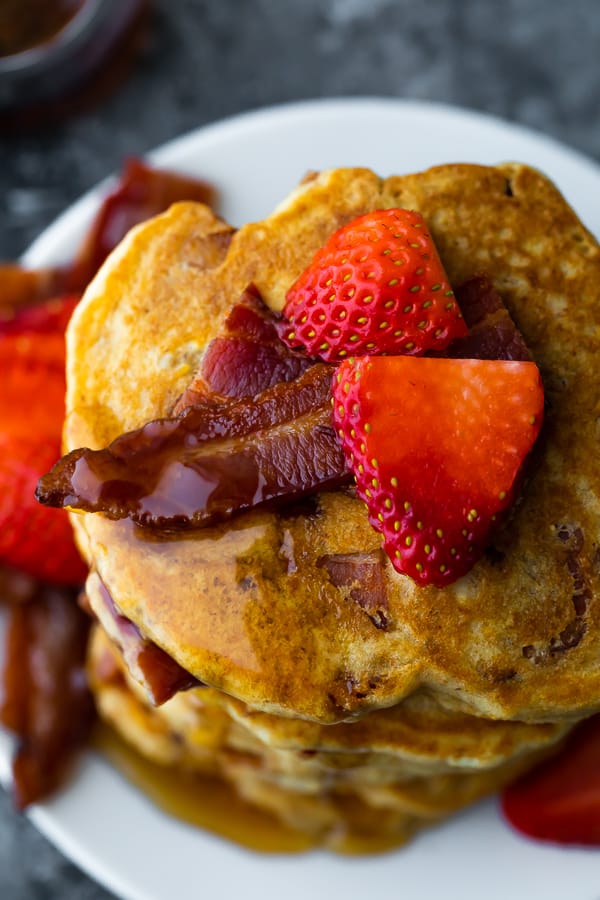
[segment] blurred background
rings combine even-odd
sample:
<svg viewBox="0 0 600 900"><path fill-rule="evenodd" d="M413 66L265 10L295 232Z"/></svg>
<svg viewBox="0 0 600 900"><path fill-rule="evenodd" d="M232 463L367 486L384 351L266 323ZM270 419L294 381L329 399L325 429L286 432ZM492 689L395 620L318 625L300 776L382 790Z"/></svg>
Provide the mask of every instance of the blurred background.
<svg viewBox="0 0 600 900"><path fill-rule="evenodd" d="M0 0L0 259L15 259L70 202L120 166L124 156L141 154L182 133L233 114L271 104L320 97L372 95L437 101L483 111L546 133L600 162L600 2L593 0L449 0L231 0L112 0L91 44L85 34L75 56L64 55L51 70L44 70L36 85L5 62L8 50L41 38L34 30L54 6L57 18L45 24L56 29L84 0L47 0L25 0ZM110 896L59 855L24 819L13 812L9 798L0 791L0 897L4 900L98 900ZM8 28L15 9L27 25L21 33Z"/></svg>

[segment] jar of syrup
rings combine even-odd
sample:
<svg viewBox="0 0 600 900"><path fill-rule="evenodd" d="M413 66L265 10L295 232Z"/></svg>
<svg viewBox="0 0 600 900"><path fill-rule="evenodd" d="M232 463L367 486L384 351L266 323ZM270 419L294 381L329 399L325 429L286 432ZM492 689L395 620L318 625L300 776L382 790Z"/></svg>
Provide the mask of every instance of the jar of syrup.
<svg viewBox="0 0 600 900"><path fill-rule="evenodd" d="M119 83L140 46L145 28L148 0L0 0L0 132L14 127L40 125L90 105Z"/></svg>

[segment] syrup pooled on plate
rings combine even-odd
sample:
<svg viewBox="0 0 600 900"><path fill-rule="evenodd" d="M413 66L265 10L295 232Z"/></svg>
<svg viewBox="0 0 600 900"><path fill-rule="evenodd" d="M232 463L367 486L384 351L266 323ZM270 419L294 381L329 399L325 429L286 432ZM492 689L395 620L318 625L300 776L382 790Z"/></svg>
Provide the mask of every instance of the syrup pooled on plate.
<svg viewBox="0 0 600 900"><path fill-rule="evenodd" d="M233 787L220 777L192 772L161 765L143 757L103 722L96 727L93 738L93 746L109 763L165 813L185 823L208 831L252 851L273 854L302 853L322 846L319 837L291 827L269 813L244 801ZM394 840L388 835L378 834L376 823L368 819L353 832L336 835L335 851L347 855L360 855L381 853L395 849L407 842L405 833ZM337 800L342 807L352 801L341 797Z"/></svg>
<svg viewBox="0 0 600 900"><path fill-rule="evenodd" d="M317 842L310 836L290 828L274 817L243 801L232 787L218 777L180 770L155 763L139 754L107 725L97 726L93 739L93 746L120 772L166 813L190 825L207 830L252 850L268 853L298 853L313 848Z"/></svg>

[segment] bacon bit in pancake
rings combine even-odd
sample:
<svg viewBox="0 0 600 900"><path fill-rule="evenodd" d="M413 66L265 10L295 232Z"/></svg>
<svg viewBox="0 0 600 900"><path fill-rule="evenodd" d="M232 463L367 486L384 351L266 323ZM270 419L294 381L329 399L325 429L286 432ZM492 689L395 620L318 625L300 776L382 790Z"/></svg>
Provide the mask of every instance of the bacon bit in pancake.
<svg viewBox="0 0 600 900"><path fill-rule="evenodd" d="M373 552L362 552L342 554L326 554L317 559L317 566L325 569L333 586L343 589L343 593L356 603L364 610L375 627L382 630L389 628L391 622L384 576L385 554L381 550Z"/></svg>
<svg viewBox="0 0 600 900"><path fill-rule="evenodd" d="M49 506L66 506L90 512L102 512L111 519L128 517L141 526L166 530L200 527L228 519L239 511L345 484L349 478L342 451L332 427L330 399L331 367L317 363L294 382L278 384L256 396L215 406L192 407L180 417L157 420L116 439L106 450L79 449L65 456L38 484L37 499Z"/></svg>
<svg viewBox="0 0 600 900"><path fill-rule="evenodd" d="M106 631L118 645L132 677L144 687L152 703L156 706L163 704L178 692L200 686L200 682L182 667L160 647L144 637L137 626L119 612L106 585L98 578L102 609L96 609L96 613Z"/></svg>
<svg viewBox="0 0 600 900"><path fill-rule="evenodd" d="M562 523L554 526L555 536L566 552L565 564L573 583L572 601L575 614L558 636L552 637L546 646L527 645L522 649L523 656L536 664L544 664L578 646L586 634L587 624L585 617L592 597L592 592L581 555L584 545L584 534L580 526L569 523Z"/></svg>
<svg viewBox="0 0 600 900"><path fill-rule="evenodd" d="M1 722L18 736L19 743L13 766L15 804L21 809L46 797L62 784L77 754L86 744L94 718L94 705L85 680L85 657L90 619L77 606L75 590L40 586L34 599L12 605L9 609L3 685L4 694L0 715Z"/></svg>

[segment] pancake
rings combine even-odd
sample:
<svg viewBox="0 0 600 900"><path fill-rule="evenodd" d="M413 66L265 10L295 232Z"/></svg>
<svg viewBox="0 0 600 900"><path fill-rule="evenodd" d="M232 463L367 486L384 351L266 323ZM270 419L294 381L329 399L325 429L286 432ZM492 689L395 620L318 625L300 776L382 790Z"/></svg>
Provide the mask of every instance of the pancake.
<svg viewBox="0 0 600 900"><path fill-rule="evenodd" d="M98 625L93 632L88 663L89 680L102 716L144 756L169 769L219 777L232 785L238 795L321 844L340 851L404 843L415 831L496 790L547 755L568 730L564 724L544 725L492 722L445 710L429 698L416 695L393 709L374 712L351 724L323 725L257 713L213 688L197 688L177 695L158 708L152 708L104 631Z"/></svg>
<svg viewBox="0 0 600 900"><path fill-rule="evenodd" d="M407 206L423 213L454 286L480 270L486 272L507 305L541 370L547 397L546 425L528 484L509 522L495 536L492 551L466 576L445 589L418 587L381 559L388 622L383 629L353 600L349 588L334 586L320 561L324 555L379 553L380 537L370 528L363 505L345 492L321 493L310 509L248 512L227 524L179 537L150 537L127 521L111 522L99 515L74 515L80 546L109 589L119 610L195 677L263 712L298 716L324 723L351 720L424 691L449 709L495 719L540 722L569 721L600 709L600 470L597 459L600 406L600 249L554 186L538 172L519 164L488 167L453 165L384 180L365 169L335 169L306 180L271 217L235 232L200 205L181 204L130 234L90 286L69 327L66 448L103 446L121 433L169 412L191 378L224 313L251 282L274 310L282 308L286 290L335 228L376 207ZM94 576L87 587L92 607L98 599Z"/></svg>

